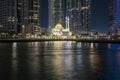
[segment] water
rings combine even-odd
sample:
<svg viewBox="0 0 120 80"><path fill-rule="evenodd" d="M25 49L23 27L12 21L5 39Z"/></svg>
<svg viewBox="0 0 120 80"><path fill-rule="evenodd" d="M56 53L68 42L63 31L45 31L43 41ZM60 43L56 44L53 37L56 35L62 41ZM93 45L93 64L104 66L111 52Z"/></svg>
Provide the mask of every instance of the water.
<svg viewBox="0 0 120 80"><path fill-rule="evenodd" d="M120 80L120 44L110 44L90 43L73 42L69 41L52 41L50 42L32 42L24 43L26 42L20 43L0 43L0 80Z"/></svg>

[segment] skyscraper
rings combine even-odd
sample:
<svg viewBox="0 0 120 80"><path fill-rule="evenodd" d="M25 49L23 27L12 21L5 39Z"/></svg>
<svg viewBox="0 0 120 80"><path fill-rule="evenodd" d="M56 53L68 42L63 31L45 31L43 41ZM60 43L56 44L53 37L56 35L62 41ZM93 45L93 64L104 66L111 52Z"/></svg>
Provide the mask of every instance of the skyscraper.
<svg viewBox="0 0 120 80"><path fill-rule="evenodd" d="M120 8L119 10L120 6L120 0L111 0L110 3L111 4L110 7L110 16L111 14L110 19L110 25L111 23L110 27L110 31L113 33L120 32L120 13L119 15L120 11Z"/></svg>
<svg viewBox="0 0 120 80"><path fill-rule="evenodd" d="M40 21L39 23L40 15L39 17L40 13L40 0L0 0L0 20L1 30L12 31L14 31L16 34L20 32L21 34L22 32L22 27L24 27L24 32L25 34L30 33L32 29L30 28L33 28L33 31L36 26L39 26Z"/></svg>
<svg viewBox="0 0 120 80"><path fill-rule="evenodd" d="M16 2L17 4L16 0L0 0L0 31L5 32L9 32L7 33L12 32L18 33L17 32L17 6Z"/></svg>
<svg viewBox="0 0 120 80"><path fill-rule="evenodd" d="M35 32L32 30L37 26L39 26L40 21L39 23L40 15L39 17L40 13L40 1L38 0L18 0L17 5L17 11L18 25L20 31L22 31L22 27L23 25L25 29L25 33L30 33L33 32L31 33Z"/></svg>
<svg viewBox="0 0 120 80"><path fill-rule="evenodd" d="M88 33L90 25L90 14L91 10L90 12L90 6L91 0L67 0L66 4L67 8L66 6L67 9L66 16L69 17L70 29L73 33L74 34L79 34Z"/></svg>
<svg viewBox="0 0 120 80"><path fill-rule="evenodd" d="M115 1L114 0L110 0L109 5L109 26L111 27L113 24L113 6Z"/></svg>
<svg viewBox="0 0 120 80"><path fill-rule="evenodd" d="M64 25L64 8L65 4L64 6L64 0L49 0L49 6L48 4L49 10L49 29L51 29L57 25L59 22L63 27Z"/></svg>

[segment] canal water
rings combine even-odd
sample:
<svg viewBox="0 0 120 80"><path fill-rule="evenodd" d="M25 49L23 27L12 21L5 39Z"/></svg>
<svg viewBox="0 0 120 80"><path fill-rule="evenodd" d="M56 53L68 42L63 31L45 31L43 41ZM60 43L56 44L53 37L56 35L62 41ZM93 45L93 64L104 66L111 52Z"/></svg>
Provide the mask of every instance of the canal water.
<svg viewBox="0 0 120 80"><path fill-rule="evenodd" d="M85 43L70 41L51 41L49 42L32 42L4 43L0 43L0 80L120 80L120 44L114 44L90 43Z"/></svg>

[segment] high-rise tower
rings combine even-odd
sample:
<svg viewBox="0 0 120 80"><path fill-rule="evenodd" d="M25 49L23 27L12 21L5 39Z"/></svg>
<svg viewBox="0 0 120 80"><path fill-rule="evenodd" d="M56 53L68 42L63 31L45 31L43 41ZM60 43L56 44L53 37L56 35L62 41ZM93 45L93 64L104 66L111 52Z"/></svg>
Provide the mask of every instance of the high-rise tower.
<svg viewBox="0 0 120 80"><path fill-rule="evenodd" d="M17 33L17 3L16 5L17 1L18 0L0 0L0 31L5 32L9 32L7 33L12 32L13 32Z"/></svg>
<svg viewBox="0 0 120 80"><path fill-rule="evenodd" d="M120 8L119 10L120 6L120 0L111 0L110 3L110 22L111 26L110 24L110 30L112 33L116 33L120 32L120 13L119 15L120 11Z"/></svg>
<svg viewBox="0 0 120 80"><path fill-rule="evenodd" d="M49 0L49 6L48 4L49 10L49 29L51 29L57 25L59 22L63 27L64 25L64 0Z"/></svg>
<svg viewBox="0 0 120 80"><path fill-rule="evenodd" d="M30 33L31 32L30 28L34 27L39 26L40 21L39 23L40 15L39 17L40 13L40 0L0 0L0 26L1 30L9 32L13 31L14 32L17 34L17 33L22 32L22 27L24 27L24 31L25 35L26 33Z"/></svg>
<svg viewBox="0 0 120 80"><path fill-rule="evenodd" d="M113 6L115 1L114 0L110 0L109 5L109 26L111 27L113 24L113 12L114 8L113 10L114 7Z"/></svg>
<svg viewBox="0 0 120 80"><path fill-rule="evenodd" d="M18 26L21 32L22 30L22 26L26 27L25 28L25 33L29 33L34 32L31 30L35 28L32 27L37 26L39 26L39 22L40 16L39 17L40 13L40 0L18 0L17 5L17 12L18 22Z"/></svg>
<svg viewBox="0 0 120 80"><path fill-rule="evenodd" d="M67 9L66 16L69 17L70 29L73 33L74 34L79 34L88 33L90 25L90 14L91 10L90 12L90 6L91 0L67 0L66 3L67 8L66 6Z"/></svg>

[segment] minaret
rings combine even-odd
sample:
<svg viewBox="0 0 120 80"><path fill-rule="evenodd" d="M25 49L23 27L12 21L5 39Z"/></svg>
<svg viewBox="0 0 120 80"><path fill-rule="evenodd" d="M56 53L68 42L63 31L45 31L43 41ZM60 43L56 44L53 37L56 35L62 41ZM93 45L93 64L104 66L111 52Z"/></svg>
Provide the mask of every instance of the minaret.
<svg viewBox="0 0 120 80"><path fill-rule="evenodd" d="M70 30L69 19L70 18L66 16L66 28L69 32Z"/></svg>

